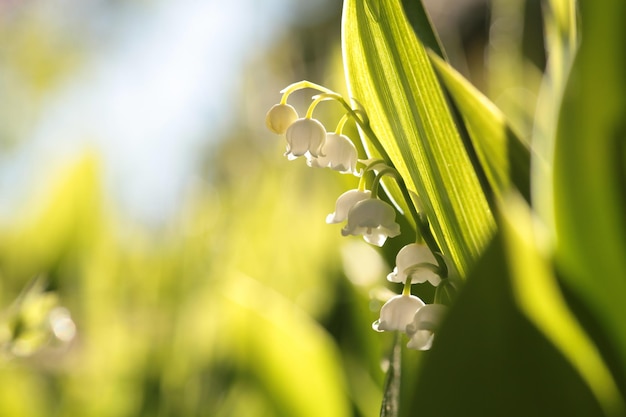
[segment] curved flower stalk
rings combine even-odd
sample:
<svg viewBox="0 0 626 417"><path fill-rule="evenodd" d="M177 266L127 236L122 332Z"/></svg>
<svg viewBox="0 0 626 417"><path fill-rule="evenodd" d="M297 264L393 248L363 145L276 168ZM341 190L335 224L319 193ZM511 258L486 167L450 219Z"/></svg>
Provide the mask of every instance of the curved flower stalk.
<svg viewBox="0 0 626 417"><path fill-rule="evenodd" d="M380 318L372 324L373 329L380 332L385 331L399 331L404 332L409 324L413 322L416 312L425 306L424 302L416 296L407 294L403 294L392 297L382 307L380 313Z"/></svg>
<svg viewBox="0 0 626 417"><path fill-rule="evenodd" d="M430 304L422 307L416 311L410 324L406 326L405 330L410 339L407 345L408 348L419 350L430 350L434 339L434 335L445 315L447 311L447 306L440 304Z"/></svg>
<svg viewBox="0 0 626 417"><path fill-rule="evenodd" d="M388 237L394 237L400 235L400 226L395 222L396 214L392 206L385 202L376 198L371 198L356 203L349 211L346 225L341 232L343 236L352 235L362 235L366 242L382 247Z"/></svg>
<svg viewBox="0 0 626 417"><path fill-rule="evenodd" d="M437 268L437 260L428 247L422 244L414 243L404 246L398 253L396 259L396 266L393 271L387 277L388 281L399 283L406 283L409 277L411 283L423 283L427 281L436 287L441 281L441 276L436 272Z"/></svg>
<svg viewBox="0 0 626 417"><path fill-rule="evenodd" d="M335 211L326 217L326 223L331 224L342 223L348 219L349 211L359 202L371 198L371 192L368 190L362 191L357 189L353 189L345 192L337 198Z"/></svg>

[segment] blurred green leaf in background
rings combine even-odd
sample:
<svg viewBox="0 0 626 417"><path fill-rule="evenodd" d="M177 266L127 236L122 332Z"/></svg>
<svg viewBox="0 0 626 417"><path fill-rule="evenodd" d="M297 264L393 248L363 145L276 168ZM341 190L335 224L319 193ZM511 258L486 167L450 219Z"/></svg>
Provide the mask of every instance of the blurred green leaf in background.
<svg viewBox="0 0 626 417"><path fill-rule="evenodd" d="M375 416L382 394L381 343L368 328L376 313L369 310L371 281L353 274L353 281L345 280L342 254L362 250L362 245L341 247L338 231L315 226L333 209L335 196L345 184L322 172L313 177L306 166L294 166L282 157L282 147L263 127L263 113L286 79L310 77L342 82L339 43L339 7L329 2L232 2L47 2L32 1L0 3L0 145L0 415L16 417L57 416ZM385 274L386 266L377 252L366 252L376 267L367 272ZM311 33L328 32L314 40ZM326 117L336 117L330 108Z"/></svg>

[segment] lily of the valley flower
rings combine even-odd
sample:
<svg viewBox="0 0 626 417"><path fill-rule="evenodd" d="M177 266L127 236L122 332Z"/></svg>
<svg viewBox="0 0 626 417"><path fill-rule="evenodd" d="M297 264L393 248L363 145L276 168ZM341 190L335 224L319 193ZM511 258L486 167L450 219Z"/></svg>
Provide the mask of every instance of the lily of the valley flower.
<svg viewBox="0 0 626 417"><path fill-rule="evenodd" d="M349 138L344 135L336 133L328 133L322 151L323 156L308 159L308 164L313 167L319 167L323 168L328 167L342 173L351 173L356 174L357 151L355 146Z"/></svg>
<svg viewBox="0 0 626 417"><path fill-rule="evenodd" d="M429 304L418 309L415 313L411 323L407 325L405 330L410 339L407 345L408 348L419 350L430 350L434 339L434 334L446 313L447 307L441 304Z"/></svg>
<svg viewBox="0 0 626 417"><path fill-rule="evenodd" d="M441 281L441 277L430 268L437 266L437 261L429 248L425 245L415 243L404 246L398 253L396 259L396 266L393 271L386 278L391 282L406 283L408 277L411 276L411 283L422 283L429 281L433 286L437 286Z"/></svg>
<svg viewBox="0 0 626 417"><path fill-rule="evenodd" d="M354 205L363 200L370 199L371 193L369 190L361 191L357 189L353 189L345 192L337 199L335 211L326 217L326 223L331 224L340 223L344 222L348 218L348 214L350 210Z"/></svg>
<svg viewBox="0 0 626 417"><path fill-rule="evenodd" d="M322 155L322 148L325 142L326 136L326 131L322 123L317 120L310 118L300 118L295 121L287 128L286 133L287 147L285 155L291 160L301 156L305 155L317 158Z"/></svg>
<svg viewBox="0 0 626 417"><path fill-rule="evenodd" d="M293 106L286 104L276 104L266 113L266 125L269 130L277 134L284 134L291 124L298 119L298 114Z"/></svg>
<svg viewBox="0 0 626 417"><path fill-rule="evenodd" d="M404 332L409 324L411 324L417 311L425 306L425 303L419 298L413 295L404 294L393 297L382 306L380 313L380 318L371 325L375 331L400 331Z"/></svg>
<svg viewBox="0 0 626 417"><path fill-rule="evenodd" d="M388 237L394 237L400 234L400 227L395 221L395 211L391 205L381 200L374 198L369 198L355 204L348 213L347 223L341 232L343 236L352 235L362 235L366 241L379 247L383 245Z"/></svg>

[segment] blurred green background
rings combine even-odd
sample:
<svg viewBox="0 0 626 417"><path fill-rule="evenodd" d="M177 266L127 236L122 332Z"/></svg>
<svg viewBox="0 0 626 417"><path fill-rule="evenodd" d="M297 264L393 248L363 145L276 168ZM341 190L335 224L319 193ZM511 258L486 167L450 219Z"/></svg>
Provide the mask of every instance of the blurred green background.
<svg viewBox="0 0 626 417"><path fill-rule="evenodd" d="M265 130L265 111L281 97L277 92L290 82L308 78L344 91L339 45L341 4L334 1L116 1L32 1L0 1L0 416L377 416L381 395L383 345L390 340L370 330L380 304L370 304L370 291L382 291L388 267L375 251L356 239L342 240L338 228L323 224L338 195L355 184L355 179L305 167L304 161L287 162L282 139ZM294 95L294 105L304 112L310 93ZM326 116L335 124L340 109L329 106ZM343 265L346 253L358 261Z"/></svg>
<svg viewBox="0 0 626 417"><path fill-rule="evenodd" d="M237 0L231 2L182 0L0 0L0 403L0 416L378 416L386 362L393 336L370 330L382 303L392 295L384 280L395 255L392 249L380 254L357 238L341 238L338 227L323 224L340 193L357 184L355 178L306 167L303 160L289 162L283 157L284 143L264 128L265 111L280 98L278 91L291 82L307 79L345 93L340 46L341 1ZM540 29L510 34L509 26L490 25L484 2L464 1L451 8L438 1L427 2L453 63L499 104L523 134L530 130L536 88L543 63ZM498 2L496 13L539 25L538 16L523 17L539 7L536 1L523 13L523 2ZM340 118L340 108L321 105L315 114L332 127ZM510 68L521 69L514 60L525 53L536 66L526 66L520 79ZM289 98L302 114L311 95L304 91ZM497 54L521 43L522 34L531 34L518 54Z"/></svg>

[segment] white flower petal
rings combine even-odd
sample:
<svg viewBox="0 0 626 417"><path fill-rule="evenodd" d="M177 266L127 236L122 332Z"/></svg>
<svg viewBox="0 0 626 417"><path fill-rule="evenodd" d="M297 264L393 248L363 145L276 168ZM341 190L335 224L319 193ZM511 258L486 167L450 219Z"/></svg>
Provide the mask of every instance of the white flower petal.
<svg viewBox="0 0 626 417"><path fill-rule="evenodd" d="M397 267L394 267L393 271L387 275L387 280L391 282L402 282L398 277L398 272Z"/></svg>
<svg viewBox="0 0 626 417"><path fill-rule="evenodd" d="M406 326L405 330L410 339L406 347L419 350L426 350L430 349L434 338L434 334L444 317L447 311L447 306L440 304L429 304L419 309L415 314L411 323Z"/></svg>
<svg viewBox="0 0 626 417"><path fill-rule="evenodd" d="M413 295L403 295L394 296L383 305L380 312L380 318L372 325L375 331L392 331L396 330L404 332L406 328L412 321L417 311L426 304L421 299Z"/></svg>
<svg viewBox="0 0 626 417"><path fill-rule="evenodd" d="M348 214L351 208L360 201L368 199L372 196L370 190L362 191L355 189L346 192L339 196L337 200L335 212L328 215L326 219L326 223L330 224L343 222L348 218Z"/></svg>
<svg viewBox="0 0 626 417"><path fill-rule="evenodd" d="M406 283L407 277L407 271L411 273L411 283L422 283L428 281L434 286L438 285L441 279L435 272L428 268L419 268L418 264L428 263L433 265L437 265L437 260L427 246L422 244L413 243L405 246L398 252L396 259L396 266L393 273L388 275L387 279L392 282Z"/></svg>
<svg viewBox="0 0 626 417"><path fill-rule="evenodd" d="M429 350L432 346L434 338L434 333L430 331L416 331L410 339L407 345L408 348L418 350Z"/></svg>
<svg viewBox="0 0 626 417"><path fill-rule="evenodd" d="M292 123L285 132L287 143L286 157L298 157L307 154L317 157L321 154L321 149L324 143L326 136L326 132L324 127L318 120L307 118L301 118Z"/></svg>
<svg viewBox="0 0 626 417"><path fill-rule="evenodd" d="M378 246L382 246L388 237L394 237L400 234L400 227L395 221L395 211L391 205L379 199L367 199L357 203L352 207L348 213L347 225L342 230L342 235L363 235L367 242Z"/></svg>
<svg viewBox="0 0 626 417"><path fill-rule="evenodd" d="M334 133L328 133L322 150L323 156L309 160L309 166L325 168L327 167L342 173L351 173L356 174L357 151L355 146L347 136Z"/></svg>
<svg viewBox="0 0 626 417"><path fill-rule="evenodd" d="M362 234L364 239L366 242L379 247L382 247L387 240L388 234L378 228L377 229L373 229L369 234L366 229Z"/></svg>

